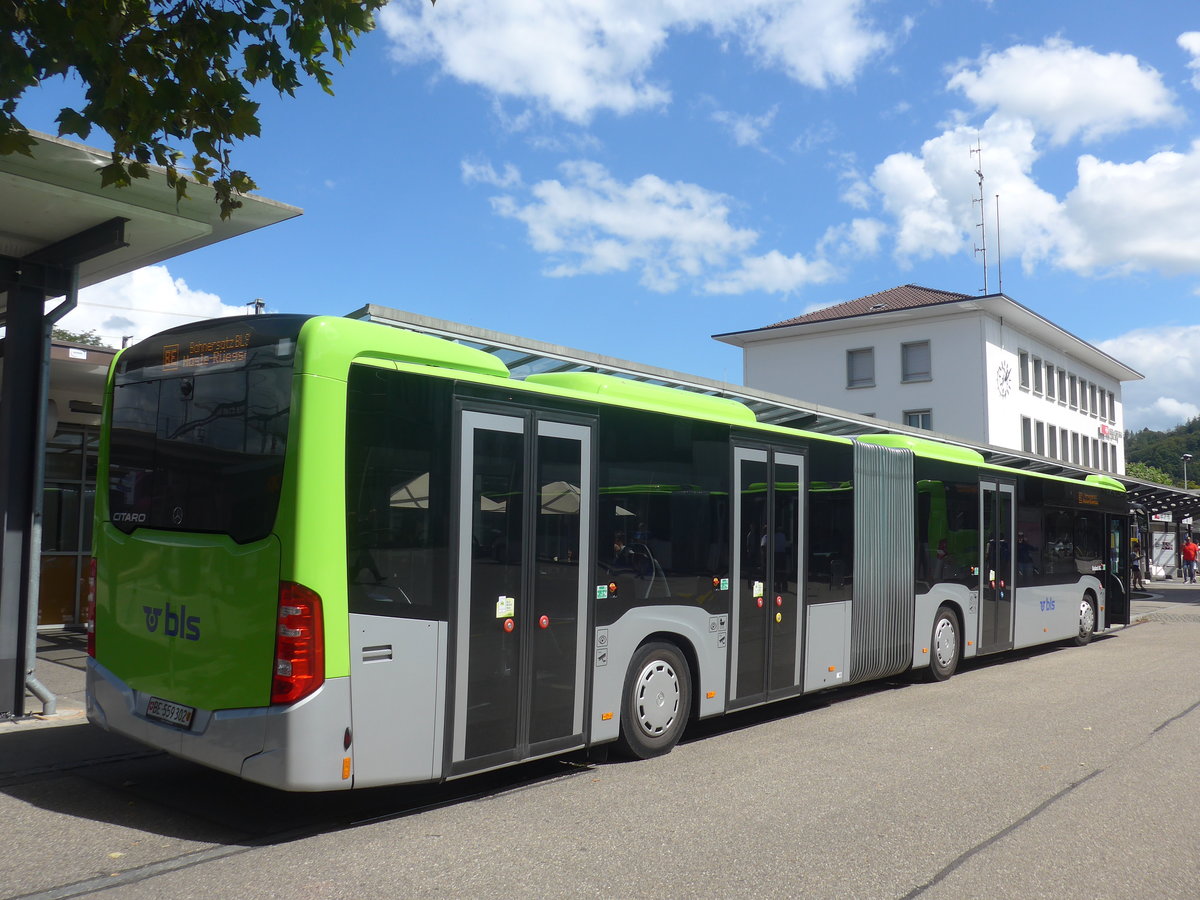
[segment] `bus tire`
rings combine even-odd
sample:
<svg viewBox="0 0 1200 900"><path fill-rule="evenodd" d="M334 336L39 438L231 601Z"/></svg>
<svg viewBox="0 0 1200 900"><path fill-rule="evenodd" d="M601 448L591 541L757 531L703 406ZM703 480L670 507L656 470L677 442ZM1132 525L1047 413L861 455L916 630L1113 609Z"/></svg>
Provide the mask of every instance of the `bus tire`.
<svg viewBox="0 0 1200 900"><path fill-rule="evenodd" d="M1095 602L1090 593L1086 593L1080 600L1079 609L1079 630L1072 642L1077 646L1086 646L1092 639L1095 632L1096 618L1096 609Z"/></svg>
<svg viewBox="0 0 1200 900"><path fill-rule="evenodd" d="M961 644L959 623L956 613L948 606L941 606L938 610L931 632L929 679L936 682L946 681L955 673L961 654Z"/></svg>
<svg viewBox="0 0 1200 900"><path fill-rule="evenodd" d="M622 754L631 759L647 759L669 753L680 739L689 715L691 703L691 675L682 653L673 645L656 641L640 647L633 657L628 668L622 704L620 734L617 746Z"/></svg>

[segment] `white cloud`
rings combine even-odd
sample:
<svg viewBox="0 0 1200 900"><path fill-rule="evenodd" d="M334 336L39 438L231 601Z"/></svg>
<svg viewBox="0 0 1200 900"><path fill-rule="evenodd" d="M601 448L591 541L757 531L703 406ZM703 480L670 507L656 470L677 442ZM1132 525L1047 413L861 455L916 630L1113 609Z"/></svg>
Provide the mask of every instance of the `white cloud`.
<svg viewBox="0 0 1200 900"><path fill-rule="evenodd" d="M981 240L980 221L985 227L992 262L996 245L995 195L1000 194L1003 259L1019 258L1026 272L1046 263L1084 275L1107 275L1149 270L1170 275L1200 273L1200 140L1184 152L1163 151L1141 161L1117 164L1087 154L1078 158L1076 184L1061 200L1034 181L1033 169L1040 158L1031 122L996 114L978 129L962 124L924 143L919 154L892 154L877 166L869 181L884 209L893 219L895 257L901 266L914 260L972 252ZM980 140L985 178L983 216L978 205L977 158L970 152ZM853 197L861 209L862 193Z"/></svg>
<svg viewBox="0 0 1200 900"><path fill-rule="evenodd" d="M463 183L467 184L480 183L487 184L502 189L507 189L518 186L522 183L520 172L512 163L506 163L502 173L497 173L489 161L476 162L464 160L460 163Z"/></svg>
<svg viewBox="0 0 1200 900"><path fill-rule="evenodd" d="M121 347L123 337L132 336L133 341L140 340L160 331L200 319L245 314L249 311L245 306L226 306L216 294L191 289L183 279L173 279L165 266L158 265L140 269L80 290L79 306L58 322L58 327L75 332L95 331L108 346Z"/></svg>
<svg viewBox="0 0 1200 900"><path fill-rule="evenodd" d="M1091 155L1083 156L1078 160L1078 182L1064 202L1064 210L1083 238L1077 246L1064 247L1062 264L1079 272L1152 270L1172 275L1200 271L1200 141L1196 141L1186 153L1160 152L1143 161L1124 164L1102 161Z"/></svg>
<svg viewBox="0 0 1200 900"><path fill-rule="evenodd" d="M829 227L818 245L818 253L823 256L831 255L848 256L859 258L875 256L878 252L887 228L886 224L875 218L857 218L848 223Z"/></svg>
<svg viewBox="0 0 1200 900"><path fill-rule="evenodd" d="M740 115L729 111L718 109L711 114L711 119L726 128L738 146L762 149L761 142L763 135L771 126L778 112L778 103L759 116L748 114Z"/></svg>
<svg viewBox="0 0 1200 900"><path fill-rule="evenodd" d="M586 160L560 165L562 180L545 180L531 186L529 200L519 200L511 194L493 198L493 207L499 214L524 222L532 248L554 261L547 274L558 277L639 269L641 284L652 290L666 293L677 288L682 278L694 278L744 252L757 240L756 232L730 225L727 197L693 184L666 181L654 175L644 175L626 184L617 180L603 166Z"/></svg>
<svg viewBox="0 0 1200 900"><path fill-rule="evenodd" d="M1030 120L1056 144L1062 144L1080 135L1086 142L1141 126L1165 121L1179 115L1170 92L1163 84L1160 74L1131 55L1114 53L1104 55L1053 37L1039 47L1019 45L980 58L975 69L963 67L953 74L946 86L962 91L979 109Z"/></svg>
<svg viewBox="0 0 1200 900"><path fill-rule="evenodd" d="M765 255L743 259L740 269L722 274L708 281L704 286L705 292L717 294L741 294L756 290L776 294L788 294L806 285L826 282L837 275L835 268L823 259L808 260L798 253L788 257L775 249Z"/></svg>
<svg viewBox="0 0 1200 900"><path fill-rule="evenodd" d="M668 181L649 174L624 183L599 164L591 161L574 161L560 165L560 178L546 180L491 198L495 213L524 223L532 249L547 256L546 275L557 277L634 271L645 288L666 294L685 285L711 294L738 294L754 291L789 294L807 284L823 282L835 276L834 266L819 256L812 260L799 253L789 256L774 249L758 256L749 252L758 239L756 231L731 224L729 198L695 184Z"/></svg>
<svg viewBox="0 0 1200 900"><path fill-rule="evenodd" d="M884 208L896 220L895 251L898 261L905 265L912 256L923 259L936 255L949 255L961 249L963 242L961 228L954 220L950 205L922 160L910 154L900 153L890 156L876 167L871 183L882 196Z"/></svg>
<svg viewBox="0 0 1200 900"><path fill-rule="evenodd" d="M586 122L600 109L622 114L667 104L672 99L669 88L651 78L650 70L673 33L706 29L722 41L739 44L758 64L780 69L802 84L816 88L851 83L868 60L888 49L888 38L862 17L864 0L664 0L463 0L434 6L424 3L391 3L380 12L378 20L391 42L393 58L405 64L433 61L447 75L500 96L527 100L575 122Z"/></svg>
<svg viewBox="0 0 1200 900"><path fill-rule="evenodd" d="M980 129L962 124L923 144L920 156L899 153L885 159L872 174L871 183L881 193L884 208L896 218L895 254L899 262L972 251L986 239L990 248L995 248L995 196L1000 193L1002 206L1003 249L1006 257L1019 256L1027 269L1052 256L1056 246L1080 243L1056 198L1036 184L1031 173L1038 156L1035 147L1036 135L1030 122L994 115ZM982 213L979 204L978 170L981 164L985 175ZM978 146L980 154L971 153Z"/></svg>
<svg viewBox="0 0 1200 900"><path fill-rule="evenodd" d="M1123 383L1124 426L1126 430L1139 430L1143 428L1162 430L1170 429L1200 414L1196 386L1200 381L1200 324L1140 329L1097 343L1098 348L1139 371L1146 377L1143 381Z"/></svg>
<svg viewBox="0 0 1200 900"><path fill-rule="evenodd" d="M1190 54L1191 58L1187 64L1188 68L1192 70L1191 85L1200 91L1200 32L1193 31L1183 33L1177 38L1177 42L1180 47Z"/></svg>
<svg viewBox="0 0 1200 900"><path fill-rule="evenodd" d="M756 57L782 70L799 83L822 90L831 82L849 85L868 59L888 49L888 39L862 20L860 13L864 3L860 0L801 0L801 2L769 2L740 4L750 8L744 24L735 27Z"/></svg>

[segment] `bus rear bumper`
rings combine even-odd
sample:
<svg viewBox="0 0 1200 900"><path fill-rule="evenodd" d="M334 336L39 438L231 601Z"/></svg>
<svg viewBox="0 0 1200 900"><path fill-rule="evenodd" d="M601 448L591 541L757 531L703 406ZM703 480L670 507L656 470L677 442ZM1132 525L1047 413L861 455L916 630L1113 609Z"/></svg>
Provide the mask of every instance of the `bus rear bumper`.
<svg viewBox="0 0 1200 900"><path fill-rule="evenodd" d="M342 790L353 786L345 759L351 754L343 748L344 728L349 725L348 679L329 679L315 694L292 706L210 711L197 708L191 728L187 729L151 720L145 714L150 695L133 689L95 659L87 660L87 716L93 724L187 760L258 783L285 790L304 791ZM316 734L328 735L328 740L313 740Z"/></svg>

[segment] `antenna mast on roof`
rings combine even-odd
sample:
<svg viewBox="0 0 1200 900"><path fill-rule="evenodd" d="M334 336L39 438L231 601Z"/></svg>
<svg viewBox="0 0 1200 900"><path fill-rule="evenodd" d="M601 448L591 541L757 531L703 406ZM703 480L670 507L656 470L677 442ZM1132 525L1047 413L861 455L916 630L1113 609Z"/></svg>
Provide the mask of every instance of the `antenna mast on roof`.
<svg viewBox="0 0 1200 900"><path fill-rule="evenodd" d="M980 207L980 221L976 227L980 229L980 240L981 246L975 246L974 253L982 255L983 267L983 294L988 294L985 215L983 187L984 179L982 168L982 159L981 144L977 136L977 147L969 149L972 155L979 154L978 167L975 172L978 177L979 195L978 200L972 200L973 204L978 203Z"/></svg>
<svg viewBox="0 0 1200 900"><path fill-rule="evenodd" d="M1000 213L999 196L998 192L995 196L996 226L996 258L998 278L998 293L1003 293L1002 280L1001 258L1000 225Z"/></svg>

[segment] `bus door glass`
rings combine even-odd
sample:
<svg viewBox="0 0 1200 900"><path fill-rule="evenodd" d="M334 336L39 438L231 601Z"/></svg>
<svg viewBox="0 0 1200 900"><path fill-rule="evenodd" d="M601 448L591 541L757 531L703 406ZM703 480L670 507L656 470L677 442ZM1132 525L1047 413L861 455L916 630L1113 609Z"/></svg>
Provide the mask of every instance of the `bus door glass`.
<svg viewBox="0 0 1200 900"><path fill-rule="evenodd" d="M1130 602L1128 590L1131 583L1129 577L1131 565L1130 557L1129 518L1121 515L1109 515L1108 520L1108 558L1106 562L1106 577L1105 624L1109 626L1117 624L1128 624L1130 615Z"/></svg>
<svg viewBox="0 0 1200 900"><path fill-rule="evenodd" d="M800 569L804 549L802 487L804 483L804 459L800 455L765 449L735 448L734 560L733 571L737 600L733 608L731 630L735 637L731 650L731 706L747 705L800 692L802 598L799 588L803 581Z"/></svg>
<svg viewBox="0 0 1200 900"><path fill-rule="evenodd" d="M1013 645L1013 628L1015 577L1014 505L1015 489L1012 484L984 481L980 485L980 538L981 542L980 593L980 622L979 649L981 653L1010 649Z"/></svg>
<svg viewBox="0 0 1200 900"><path fill-rule="evenodd" d="M530 416L463 411L460 450L457 612L451 773L473 770L582 744L586 594L585 576L590 566L591 431L589 426L540 420Z"/></svg>

